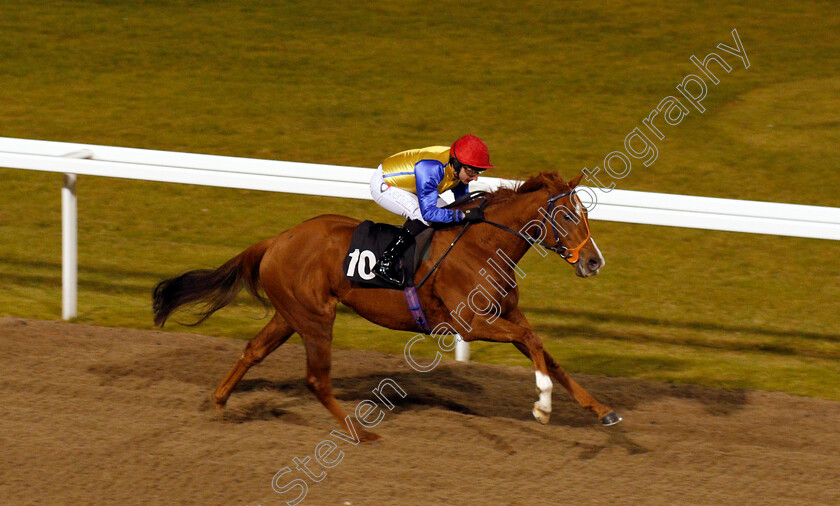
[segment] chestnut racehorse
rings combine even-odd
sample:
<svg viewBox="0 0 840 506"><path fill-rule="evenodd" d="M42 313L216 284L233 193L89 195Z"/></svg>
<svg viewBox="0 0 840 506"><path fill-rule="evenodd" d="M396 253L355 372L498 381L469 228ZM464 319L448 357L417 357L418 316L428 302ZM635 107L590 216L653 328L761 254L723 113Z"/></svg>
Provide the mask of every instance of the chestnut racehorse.
<svg viewBox="0 0 840 506"><path fill-rule="evenodd" d="M155 323L161 327L173 311L184 305L204 303L199 323L229 303L243 287L266 304L261 289L276 312L269 323L246 345L244 352L213 394L217 407L222 408L246 372L289 339L295 331L301 336L307 356L306 383L323 405L343 424L366 442L380 437L357 426L346 414L333 395L330 382L331 346L337 302L342 302L367 320L393 330L418 331L401 290L358 288L345 278L342 265L358 220L336 215L322 215L300 224L275 237L254 244L216 270L193 270L159 283L153 293ZM567 183L555 173L542 173L513 188L501 188L484 196L486 223L472 224L433 274L417 293L431 328L443 323L459 331L465 341L479 340L510 343L533 361L539 398L531 411L540 422L547 423L551 412L552 378L564 386L579 404L595 413L605 426L622 420L608 407L598 402L572 379L547 352L518 306L515 266L531 246L550 249L564 256L581 278L596 275L605 261L590 235L587 215L573 191L581 176ZM460 227L437 230L431 245L431 258L419 266L415 279L423 279L458 234ZM471 291L482 282L497 311L494 319L482 309L466 303ZM500 250L513 262L496 262L496 269L487 269L486 261ZM476 206L475 202L463 204L461 208Z"/></svg>

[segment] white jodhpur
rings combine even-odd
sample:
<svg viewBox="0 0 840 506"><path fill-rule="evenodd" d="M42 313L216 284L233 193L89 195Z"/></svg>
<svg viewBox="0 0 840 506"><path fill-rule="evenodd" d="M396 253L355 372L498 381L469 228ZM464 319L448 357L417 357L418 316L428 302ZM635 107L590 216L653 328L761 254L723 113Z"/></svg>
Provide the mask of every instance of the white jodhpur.
<svg viewBox="0 0 840 506"><path fill-rule="evenodd" d="M375 202L387 210L408 219L418 220L422 220L422 214L417 196L409 192L396 187L393 187L384 182L381 166L373 174L370 184L371 194Z"/></svg>
<svg viewBox="0 0 840 506"><path fill-rule="evenodd" d="M423 219L418 197L413 193L388 185L383 178L381 164L371 177L370 188L371 194L375 202L387 210L408 219L421 221L427 225L430 223ZM446 205L446 201L438 196L437 206L442 207Z"/></svg>

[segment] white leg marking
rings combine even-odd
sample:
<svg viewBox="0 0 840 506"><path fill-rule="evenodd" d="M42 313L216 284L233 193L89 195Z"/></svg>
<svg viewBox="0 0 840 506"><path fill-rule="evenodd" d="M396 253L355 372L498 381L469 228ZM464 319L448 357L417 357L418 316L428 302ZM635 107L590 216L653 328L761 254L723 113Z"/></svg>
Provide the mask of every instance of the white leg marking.
<svg viewBox="0 0 840 506"><path fill-rule="evenodd" d="M539 392L539 399L534 405L532 412L535 417L540 423L545 424L549 422L551 410L551 395L553 386L550 378L539 371L536 371L536 381Z"/></svg>
<svg viewBox="0 0 840 506"><path fill-rule="evenodd" d="M539 400L535 406L545 413L550 413L552 409L552 402L551 400L553 385L550 377L536 370L536 382L539 392Z"/></svg>

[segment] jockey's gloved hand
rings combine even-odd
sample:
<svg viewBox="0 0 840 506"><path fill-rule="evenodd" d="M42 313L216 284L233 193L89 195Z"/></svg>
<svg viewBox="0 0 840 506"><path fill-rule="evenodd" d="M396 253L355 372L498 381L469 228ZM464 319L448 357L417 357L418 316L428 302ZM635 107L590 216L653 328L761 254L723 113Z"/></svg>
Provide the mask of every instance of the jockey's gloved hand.
<svg viewBox="0 0 840 506"><path fill-rule="evenodd" d="M484 221L484 213L481 208L475 207L477 208L472 208L462 211L464 215L463 220L470 223L475 223Z"/></svg>

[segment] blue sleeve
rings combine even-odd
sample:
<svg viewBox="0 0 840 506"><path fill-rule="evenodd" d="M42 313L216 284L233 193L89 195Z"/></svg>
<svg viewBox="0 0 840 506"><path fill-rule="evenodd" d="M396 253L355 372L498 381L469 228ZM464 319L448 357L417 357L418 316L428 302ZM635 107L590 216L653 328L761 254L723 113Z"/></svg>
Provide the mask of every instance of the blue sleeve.
<svg viewBox="0 0 840 506"><path fill-rule="evenodd" d="M462 184L464 183L459 183L456 187L452 188L452 191L455 199L462 197L467 194L468 189L468 185Z"/></svg>
<svg viewBox="0 0 840 506"><path fill-rule="evenodd" d="M447 223L455 221L459 221L460 213L456 215L454 210L437 208L437 202L439 197L438 186L443 178L444 174L444 166L441 162L434 160L420 160L415 166L415 174L416 190L422 216L425 221L430 222Z"/></svg>

